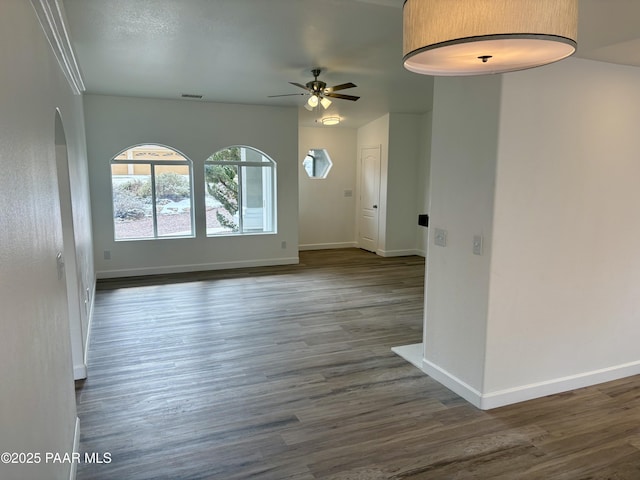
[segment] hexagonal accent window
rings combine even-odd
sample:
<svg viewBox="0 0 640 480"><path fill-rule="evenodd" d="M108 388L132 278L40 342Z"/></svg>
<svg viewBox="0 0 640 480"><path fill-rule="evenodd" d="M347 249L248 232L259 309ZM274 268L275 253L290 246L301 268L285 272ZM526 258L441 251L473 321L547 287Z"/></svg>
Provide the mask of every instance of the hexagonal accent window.
<svg viewBox="0 0 640 480"><path fill-rule="evenodd" d="M302 163L303 167L309 178L322 179L326 178L332 166L332 162L326 149L310 149L307 154Z"/></svg>

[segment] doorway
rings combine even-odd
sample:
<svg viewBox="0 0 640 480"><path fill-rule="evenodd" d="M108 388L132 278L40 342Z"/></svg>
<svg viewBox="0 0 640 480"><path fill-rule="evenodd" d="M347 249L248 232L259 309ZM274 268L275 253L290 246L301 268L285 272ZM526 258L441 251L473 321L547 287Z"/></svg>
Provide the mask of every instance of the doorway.
<svg viewBox="0 0 640 480"><path fill-rule="evenodd" d="M64 265L64 275L66 283L69 324L70 328L71 344L74 380L86 378L86 366L84 360L84 349L81 308L83 295L78 279L75 242L75 236L69 172L69 167L66 137L62 120L59 110L56 110L55 119L55 151L61 221L63 237L63 253L61 261Z"/></svg>

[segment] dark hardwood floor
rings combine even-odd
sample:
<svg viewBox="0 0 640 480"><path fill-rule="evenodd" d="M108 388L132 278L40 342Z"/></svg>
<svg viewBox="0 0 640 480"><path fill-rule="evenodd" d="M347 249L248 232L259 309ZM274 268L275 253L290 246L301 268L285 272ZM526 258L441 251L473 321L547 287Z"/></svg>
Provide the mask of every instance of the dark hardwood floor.
<svg viewBox="0 0 640 480"><path fill-rule="evenodd" d="M422 329L424 260L418 257L383 258L355 249L301 252L301 265L223 271L103 281L99 282L89 350L88 379L77 385L78 412L81 423L81 452L111 453L111 464L79 464L79 480L204 479L327 479L338 480L501 479L640 479L640 379L635 377L485 412L476 409L391 352L390 347L420 342Z"/></svg>

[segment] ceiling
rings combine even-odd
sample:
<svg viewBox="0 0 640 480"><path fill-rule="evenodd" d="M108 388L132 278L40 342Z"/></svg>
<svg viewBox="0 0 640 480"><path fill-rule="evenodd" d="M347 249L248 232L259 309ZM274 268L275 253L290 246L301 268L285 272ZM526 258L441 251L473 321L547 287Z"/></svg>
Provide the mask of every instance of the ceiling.
<svg viewBox="0 0 640 480"><path fill-rule="evenodd" d="M433 78L406 71L402 65L402 0L63 0L70 35L86 88L87 93L177 99L183 94L201 94L204 101L281 106L299 106L300 125L312 126L323 116L340 115L343 126L358 127L389 112L420 113L431 110ZM580 13L577 57L640 66L640 0L579 0ZM307 97L302 95L273 98L268 96L304 92L287 82L305 83L313 79L310 70L316 67L322 68L320 79L330 85L354 82L358 87L339 92L362 97L357 102L335 99L327 111L319 107L311 113L302 108Z"/></svg>

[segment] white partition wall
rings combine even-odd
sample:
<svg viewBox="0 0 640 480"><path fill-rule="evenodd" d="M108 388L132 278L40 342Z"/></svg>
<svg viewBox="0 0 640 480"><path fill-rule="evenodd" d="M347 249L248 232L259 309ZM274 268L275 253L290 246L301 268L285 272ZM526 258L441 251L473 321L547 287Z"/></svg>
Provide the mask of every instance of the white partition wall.
<svg viewBox="0 0 640 480"><path fill-rule="evenodd" d="M437 78L435 83L430 178L430 203L429 246L427 258L425 321L424 365L428 373L463 395L477 395L483 388L484 360L487 331L487 306L488 302L494 182L496 162L501 84L501 76L457 78ZM475 235L484 236L484 255L474 255L472 245ZM444 240L435 245L435 233L444 234Z"/></svg>
<svg viewBox="0 0 640 480"><path fill-rule="evenodd" d="M640 373L640 354L637 347L640 324L640 258L636 246L640 232L638 179L640 175L638 126L640 119L640 69L584 60L572 59L557 64L501 76L435 80L431 174L431 217L422 369L481 408L489 408ZM474 239L481 236L481 255L474 254Z"/></svg>
<svg viewBox="0 0 640 480"><path fill-rule="evenodd" d="M640 352L636 344L640 331L640 257L636 246L640 231L638 179L640 175L638 126L640 122L640 69L574 59L554 66L505 76L503 83L495 205L486 369L484 389L490 403L518 400L640 373Z"/></svg>

